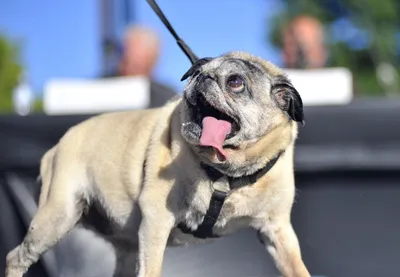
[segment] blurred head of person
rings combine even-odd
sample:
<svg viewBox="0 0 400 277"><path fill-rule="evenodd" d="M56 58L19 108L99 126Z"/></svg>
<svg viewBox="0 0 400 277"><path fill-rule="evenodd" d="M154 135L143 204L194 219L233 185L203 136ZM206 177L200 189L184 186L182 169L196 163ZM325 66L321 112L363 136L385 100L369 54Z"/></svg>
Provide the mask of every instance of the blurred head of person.
<svg viewBox="0 0 400 277"><path fill-rule="evenodd" d="M286 68L319 68L325 66L327 59L327 52L325 47L323 27L319 20L311 16L301 15L293 19L283 31L283 57Z"/></svg>
<svg viewBox="0 0 400 277"><path fill-rule="evenodd" d="M160 47L160 40L157 33L153 30L147 27L138 25L132 25L127 28L124 35L122 43L123 45L123 51L119 66L119 73L123 76L136 76L138 75L150 77L159 57Z"/></svg>

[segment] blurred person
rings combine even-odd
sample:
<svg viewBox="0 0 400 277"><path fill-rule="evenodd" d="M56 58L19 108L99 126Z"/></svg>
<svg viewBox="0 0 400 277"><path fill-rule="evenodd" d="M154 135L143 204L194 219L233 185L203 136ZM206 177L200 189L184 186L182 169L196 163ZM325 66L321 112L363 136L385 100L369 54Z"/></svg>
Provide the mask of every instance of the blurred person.
<svg viewBox="0 0 400 277"><path fill-rule="evenodd" d="M156 32L148 27L137 25L131 25L126 30L122 40L122 53L117 70L112 76L144 76L148 78L150 82L150 103L149 108L161 106L177 94L173 89L166 85L158 82L152 77L153 70L158 60L160 53L161 42Z"/></svg>
<svg viewBox="0 0 400 277"><path fill-rule="evenodd" d="M323 25L315 18L310 16L302 15L294 18L283 31L283 60L286 68L320 68L325 66L327 61L327 51L325 46Z"/></svg>

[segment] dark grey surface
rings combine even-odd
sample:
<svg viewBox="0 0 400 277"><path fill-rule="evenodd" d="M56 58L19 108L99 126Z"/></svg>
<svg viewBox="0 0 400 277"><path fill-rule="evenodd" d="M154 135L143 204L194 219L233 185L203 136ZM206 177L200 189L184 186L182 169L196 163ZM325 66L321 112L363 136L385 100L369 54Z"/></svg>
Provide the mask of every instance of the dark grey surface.
<svg viewBox="0 0 400 277"><path fill-rule="evenodd" d="M325 275L331 277L370 277L379 276L392 277L399 276L398 265L400 254L400 222L399 218L400 206L400 172L370 171L372 172L352 172L346 173L340 172L325 174L309 174L296 177L299 189L298 199L293 211L293 223L300 239L302 246L304 258L313 274Z"/></svg>
<svg viewBox="0 0 400 277"><path fill-rule="evenodd" d="M186 249L168 249L165 261L164 276L191 276L195 277L214 276L224 276L241 277L246 276L250 277L273 276L279 276L270 257L258 240L253 230L244 230L232 236L220 239L213 244L190 247Z"/></svg>

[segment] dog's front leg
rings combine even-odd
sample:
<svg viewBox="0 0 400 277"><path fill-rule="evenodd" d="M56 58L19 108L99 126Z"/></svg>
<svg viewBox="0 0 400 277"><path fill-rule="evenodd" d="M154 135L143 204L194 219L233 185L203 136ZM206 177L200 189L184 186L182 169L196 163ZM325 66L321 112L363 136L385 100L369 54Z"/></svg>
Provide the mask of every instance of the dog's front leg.
<svg viewBox="0 0 400 277"><path fill-rule="evenodd" d="M283 277L311 277L301 257L301 252L297 236L296 235L290 222L283 222L270 224L259 231L260 239L267 249L273 258L278 269L281 273Z"/></svg>
<svg viewBox="0 0 400 277"><path fill-rule="evenodd" d="M138 277L159 277L161 276L164 253L170 233L174 225L175 220L173 214L168 211L164 208L156 209L152 208L150 212L145 210L142 213L142 219L139 230L139 239L138 272Z"/></svg>

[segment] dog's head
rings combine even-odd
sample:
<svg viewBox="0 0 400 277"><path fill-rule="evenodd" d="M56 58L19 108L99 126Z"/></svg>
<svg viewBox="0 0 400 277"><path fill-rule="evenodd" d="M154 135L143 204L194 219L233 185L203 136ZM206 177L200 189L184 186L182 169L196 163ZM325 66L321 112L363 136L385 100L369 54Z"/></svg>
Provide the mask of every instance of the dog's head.
<svg viewBox="0 0 400 277"><path fill-rule="evenodd" d="M242 52L232 52L216 58L205 58L196 62L182 78L182 80L188 79L184 92L184 98L181 116L182 123L181 132L184 139L188 142L203 161L227 172L246 166L255 165L257 158L250 159L249 149L258 144L266 144L265 137L272 134L275 129L286 130L287 134L276 134L276 140L285 139L279 136L292 136L293 123L304 121L302 100L299 94L283 72L272 64L258 57ZM269 140L268 144L277 143Z"/></svg>

